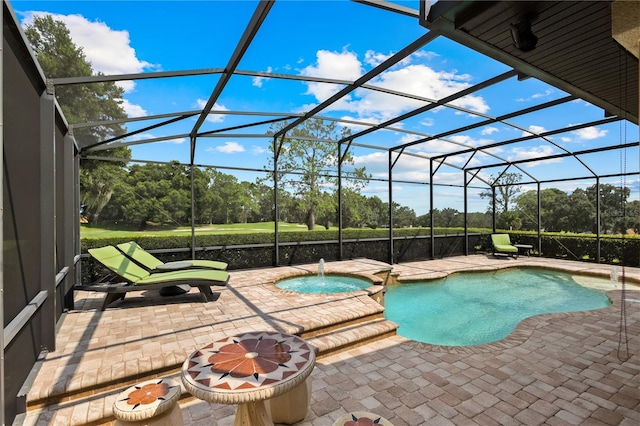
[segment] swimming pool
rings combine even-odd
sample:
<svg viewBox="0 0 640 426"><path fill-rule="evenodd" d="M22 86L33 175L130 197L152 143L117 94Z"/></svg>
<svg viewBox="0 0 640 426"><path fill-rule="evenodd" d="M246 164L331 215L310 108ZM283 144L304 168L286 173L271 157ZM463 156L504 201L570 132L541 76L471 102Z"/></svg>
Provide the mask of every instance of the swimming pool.
<svg viewBox="0 0 640 426"><path fill-rule="evenodd" d="M316 294L324 294L348 292L363 290L372 286L371 282L364 279L339 275L306 275L288 278L278 281L275 285L279 288L285 290L303 293Z"/></svg>
<svg viewBox="0 0 640 426"><path fill-rule="evenodd" d="M399 325L398 334L409 339L437 345L464 346L494 342L507 337L520 321L528 317L545 313L571 312L603 308L611 304L604 291L593 290L577 283L569 273L535 268L510 268L505 270L486 272L473 272L457 273L442 279L389 286L385 298L385 316Z"/></svg>

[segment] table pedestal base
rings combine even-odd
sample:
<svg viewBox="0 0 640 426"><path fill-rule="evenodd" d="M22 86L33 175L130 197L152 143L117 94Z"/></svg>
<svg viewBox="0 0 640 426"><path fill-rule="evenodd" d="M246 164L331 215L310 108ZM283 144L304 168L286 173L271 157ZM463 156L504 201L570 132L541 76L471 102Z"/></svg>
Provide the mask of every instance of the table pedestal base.
<svg viewBox="0 0 640 426"><path fill-rule="evenodd" d="M289 391L277 397L266 400L266 407L274 423L278 423L291 425L301 421L306 417L311 397L311 375L305 381Z"/></svg>
<svg viewBox="0 0 640 426"><path fill-rule="evenodd" d="M238 405L233 426L274 426L274 425L266 409L264 401L254 401L256 402L242 403Z"/></svg>

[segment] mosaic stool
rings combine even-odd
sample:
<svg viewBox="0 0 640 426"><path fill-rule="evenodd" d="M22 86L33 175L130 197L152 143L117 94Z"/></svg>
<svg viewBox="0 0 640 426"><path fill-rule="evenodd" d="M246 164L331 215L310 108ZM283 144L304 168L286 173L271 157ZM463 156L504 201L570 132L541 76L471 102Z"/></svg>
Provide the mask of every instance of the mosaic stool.
<svg viewBox="0 0 640 426"><path fill-rule="evenodd" d="M333 426L372 426L376 425L387 426L393 426L393 424L386 419L376 414L369 412L360 411L358 412L354 412L348 413L342 416L336 420L333 424Z"/></svg>
<svg viewBox="0 0 640 426"><path fill-rule="evenodd" d="M182 413L177 402L180 397L181 389L177 383L169 379L163 378L158 378L133 385L119 394L113 405L112 411L117 420L115 425L163 425L168 426L183 425Z"/></svg>

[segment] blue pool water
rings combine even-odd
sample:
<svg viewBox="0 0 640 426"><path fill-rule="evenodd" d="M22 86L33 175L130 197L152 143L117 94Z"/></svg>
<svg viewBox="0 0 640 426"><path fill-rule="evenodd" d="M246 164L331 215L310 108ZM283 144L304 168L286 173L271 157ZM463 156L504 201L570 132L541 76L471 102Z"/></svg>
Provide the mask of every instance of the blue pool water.
<svg viewBox="0 0 640 426"><path fill-rule="evenodd" d="M276 283L276 287L286 290L304 293L322 294L348 292L365 289L371 286L372 282L362 279L336 275L326 275L322 277L314 275L301 276L284 279Z"/></svg>
<svg viewBox="0 0 640 426"><path fill-rule="evenodd" d="M574 281L570 274L542 269L509 269L500 271L464 273L455 274L443 279L389 286L385 298L385 316L399 325L398 334L409 339L437 345L464 346L494 342L507 336L525 318L540 314L591 310L609 306L610 302L604 292L584 287Z"/></svg>

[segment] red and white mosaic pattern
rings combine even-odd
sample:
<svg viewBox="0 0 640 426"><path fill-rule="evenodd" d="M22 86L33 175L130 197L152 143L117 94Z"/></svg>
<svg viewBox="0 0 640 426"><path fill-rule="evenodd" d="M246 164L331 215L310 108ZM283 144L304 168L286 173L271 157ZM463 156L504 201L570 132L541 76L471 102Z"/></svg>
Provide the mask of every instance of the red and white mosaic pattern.
<svg viewBox="0 0 640 426"><path fill-rule="evenodd" d="M172 408L180 396L180 386L171 380L167 379L153 379L132 386L119 394L113 406L112 411L116 418L125 421L138 421L158 415Z"/></svg>
<svg viewBox="0 0 640 426"><path fill-rule="evenodd" d="M373 413L367 412L353 412L342 416L334 422L333 426L374 426L378 425L383 426L393 426L391 422L384 418Z"/></svg>
<svg viewBox="0 0 640 426"><path fill-rule="evenodd" d="M182 378L186 389L199 398L213 402L234 403L254 401L273 397L285 392L303 381L311 372L315 363L315 351L304 340L297 336L274 332L250 332L216 341L194 352L184 363Z"/></svg>

